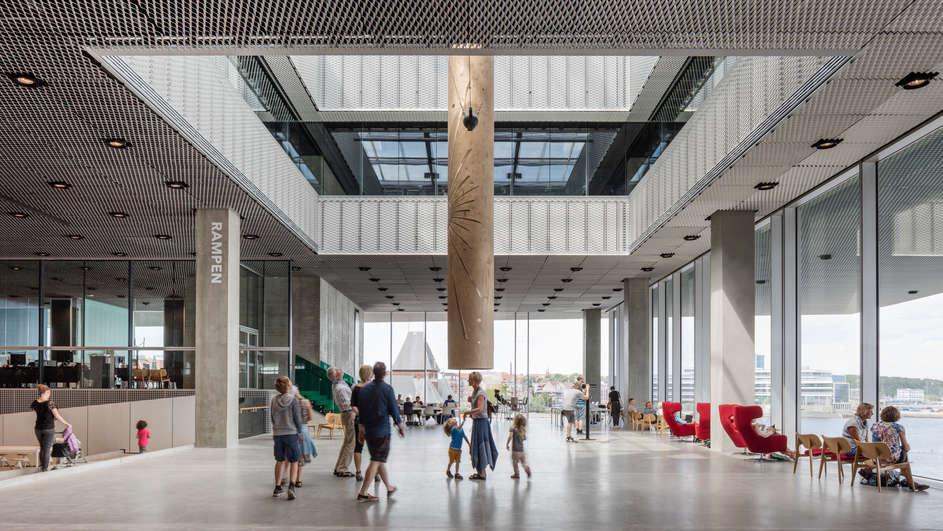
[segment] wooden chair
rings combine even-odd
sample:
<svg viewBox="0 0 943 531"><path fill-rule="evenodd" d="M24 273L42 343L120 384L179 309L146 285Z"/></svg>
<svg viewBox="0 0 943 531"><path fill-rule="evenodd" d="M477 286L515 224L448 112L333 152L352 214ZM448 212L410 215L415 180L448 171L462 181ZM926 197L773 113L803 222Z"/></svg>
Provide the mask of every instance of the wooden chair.
<svg viewBox="0 0 943 531"><path fill-rule="evenodd" d="M135 383L135 387L143 386L146 385L146 373L145 369L135 368L132 371L132 376Z"/></svg>
<svg viewBox="0 0 943 531"><path fill-rule="evenodd" d="M824 469L827 476L827 466L826 461L833 460L837 462L839 484L842 484L844 476L843 467L844 463L852 464L852 461L844 461L843 456L847 455L851 450L851 443L844 437L827 437L823 436L823 442L824 450L821 456L819 472L820 479Z"/></svg>
<svg viewBox="0 0 943 531"><path fill-rule="evenodd" d="M655 431L659 434L663 434L669 431L669 426L662 414L657 416L657 421L655 425Z"/></svg>
<svg viewBox="0 0 943 531"><path fill-rule="evenodd" d="M153 384L159 389L161 385L161 369L150 369L147 371L148 375L147 376L148 384Z"/></svg>
<svg viewBox="0 0 943 531"><path fill-rule="evenodd" d="M643 420L643 416L641 412L635 411L633 412L626 412L626 418L632 430L640 430L642 425Z"/></svg>
<svg viewBox="0 0 943 531"><path fill-rule="evenodd" d="M887 444L882 442L876 443L872 443L858 442L856 455L852 467L852 477L854 478L859 467L874 468L878 478L877 485L878 492L881 492L881 477L882 471L897 469L901 471L906 479L911 490L915 490L914 483L909 462L898 463L894 463L890 449ZM850 485L854 487L855 480L853 478Z"/></svg>
<svg viewBox="0 0 943 531"><path fill-rule="evenodd" d="M649 413L651 414L642 414L640 422L640 429L645 429L650 431L654 429L657 423L657 415Z"/></svg>
<svg viewBox="0 0 943 531"><path fill-rule="evenodd" d="M797 434L795 440L794 475L796 473L799 461L801 457L808 457L809 463L810 478L813 478L813 459L819 455L824 455L822 439L817 435L813 434ZM800 450L804 447L805 451Z"/></svg>
<svg viewBox="0 0 943 531"><path fill-rule="evenodd" d="M329 432L329 438L332 439L334 430L338 430L343 431L344 429L340 414L328 412L325 416L325 422L317 425L316 434L315 433L316 438L320 438L321 431L326 428Z"/></svg>

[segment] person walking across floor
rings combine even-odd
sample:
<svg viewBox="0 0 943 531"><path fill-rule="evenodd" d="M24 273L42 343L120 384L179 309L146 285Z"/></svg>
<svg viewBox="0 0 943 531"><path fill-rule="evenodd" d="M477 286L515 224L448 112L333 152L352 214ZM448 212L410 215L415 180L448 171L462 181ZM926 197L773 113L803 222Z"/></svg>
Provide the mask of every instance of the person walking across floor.
<svg viewBox="0 0 943 531"><path fill-rule="evenodd" d="M607 408L612 420L612 427L614 428L618 427L620 419L622 415L621 396L614 386L611 386L609 391Z"/></svg>
<svg viewBox="0 0 943 531"><path fill-rule="evenodd" d="M368 489L378 474L386 489L389 498L398 489L390 483L385 464L389 455L391 443L391 432L389 418L393 418L400 437L405 437L405 430L392 387L384 382L387 369L383 362L377 362L373 367L374 379L362 387L358 392L358 405L360 428L360 436L364 437L370 456L370 463L367 469L357 497L357 501L374 502L378 500L377 496L368 493Z"/></svg>
<svg viewBox="0 0 943 531"><path fill-rule="evenodd" d="M32 402L30 407L35 412L36 416L34 427L34 432L40 447L40 470L44 472L48 471L52 448L55 441L55 421L57 420L67 427L72 427L60 414L57 406L51 399L51 389L46 385L40 383L37 387L38 395L37 399Z"/></svg>
<svg viewBox="0 0 943 531"><path fill-rule="evenodd" d="M332 384L332 396L336 406L340 410L341 422L344 432L344 437L333 472L336 477L347 478L356 476L348 470L353 456L356 436L354 420L355 416L351 404L351 389L343 379L343 371L337 367L333 367L328 370L328 376Z"/></svg>
<svg viewBox="0 0 943 531"><path fill-rule="evenodd" d="M351 395L351 405L355 415L355 431L356 437L353 456L356 478L357 481L362 481L362 455L364 444L364 439L360 436L359 429L359 392L363 386L370 382L373 377L372 366L364 364L360 367L358 371L360 382L353 387Z"/></svg>
<svg viewBox="0 0 943 531"><path fill-rule="evenodd" d="M318 454L308 424L314 418L314 410L310 401L294 386L292 391L300 405L302 413L302 420L305 425L302 434L301 458L295 483L296 488L302 487L303 481L302 482L303 469L305 465L311 462Z"/></svg>
<svg viewBox="0 0 943 531"><path fill-rule="evenodd" d="M303 441L303 430L307 429L302 417L301 407L292 390L292 384L289 378L285 376L279 376L275 381L275 387L279 394L272 398L270 410L274 448L275 466L274 474L275 486L272 497L276 497L284 492L282 482L284 463L288 461L288 493L287 498L291 500L295 499L295 483L298 479L299 461L302 457L301 448Z"/></svg>
<svg viewBox="0 0 943 531"><path fill-rule="evenodd" d="M531 477L531 470L527 461L524 449L524 440L526 440L526 419L523 415L518 413L514 417L512 426L509 431L508 438L506 442L506 449L511 450L511 454L513 471L512 479L519 479L519 465L523 468L528 477Z"/></svg>
<svg viewBox="0 0 943 531"><path fill-rule="evenodd" d="M463 418L470 416L473 420L471 443L471 452L472 466L477 471L468 478L472 480L485 480L487 475L486 468L491 467L492 471L495 466L498 454L491 430L491 426L488 414L488 402L486 393L481 386L482 376L478 371L472 371L468 377L468 383L472 390L472 396L470 397L471 409L463 413Z"/></svg>

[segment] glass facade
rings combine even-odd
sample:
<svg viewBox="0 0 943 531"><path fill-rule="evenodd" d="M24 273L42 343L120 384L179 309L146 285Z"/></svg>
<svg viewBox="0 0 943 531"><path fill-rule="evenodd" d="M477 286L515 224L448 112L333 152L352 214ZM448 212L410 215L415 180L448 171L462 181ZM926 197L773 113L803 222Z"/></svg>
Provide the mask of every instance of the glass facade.
<svg viewBox="0 0 943 531"><path fill-rule="evenodd" d="M680 392L680 401L684 410L689 411L695 410L695 347L695 265L689 265L680 272L680 330L681 334L680 347L680 379L681 383Z"/></svg>
<svg viewBox="0 0 943 531"><path fill-rule="evenodd" d="M767 425L771 424L770 412L771 406L771 374L772 358L771 282L770 227L768 222L757 227L755 234L755 261L754 265L755 285L755 309L754 330L755 352L755 373L754 396L755 403L763 407L763 416L762 421Z"/></svg>
<svg viewBox="0 0 943 531"><path fill-rule="evenodd" d="M657 285L651 287L651 321L652 325L651 334L651 365L652 379L651 398L654 403L660 400L659 388L659 371L660 353L659 353L661 341L660 331L662 322L659 304L660 297L659 286Z"/></svg>

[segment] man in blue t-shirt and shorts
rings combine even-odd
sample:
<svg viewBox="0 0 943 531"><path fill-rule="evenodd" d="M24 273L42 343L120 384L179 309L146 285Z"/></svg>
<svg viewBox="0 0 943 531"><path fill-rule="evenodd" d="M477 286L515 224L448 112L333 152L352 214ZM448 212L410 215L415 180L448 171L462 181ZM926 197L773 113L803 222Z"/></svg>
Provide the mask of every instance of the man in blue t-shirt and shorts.
<svg viewBox="0 0 943 531"><path fill-rule="evenodd" d="M379 475L387 490L388 498L397 490L389 482L385 465L390 449L391 432L389 418L393 418L400 436L405 436L404 428L393 388L384 381L386 374L386 365L382 362L378 362L373 366L374 379L358 391L358 405L360 424L359 436L364 438L370 454L370 463L366 470L357 501L374 502L378 500L376 496L368 494L368 487L373 483L375 476Z"/></svg>

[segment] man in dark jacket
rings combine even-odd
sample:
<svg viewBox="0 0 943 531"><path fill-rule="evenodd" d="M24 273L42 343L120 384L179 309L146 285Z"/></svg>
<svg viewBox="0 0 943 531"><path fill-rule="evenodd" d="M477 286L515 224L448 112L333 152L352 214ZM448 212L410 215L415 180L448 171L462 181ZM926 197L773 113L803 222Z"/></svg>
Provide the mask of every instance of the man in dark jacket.
<svg viewBox="0 0 943 531"><path fill-rule="evenodd" d="M366 471L357 500L370 502L377 501L378 497L368 494L368 488L373 482L377 473L387 489L388 496L393 494L397 488L389 483L385 465L390 449L391 432L389 418L393 418L400 436L404 436L404 428L393 388L384 381L386 374L386 365L382 362L378 362L373 366L374 379L358 391L358 406L360 425L359 436L364 438L370 454L370 463Z"/></svg>

